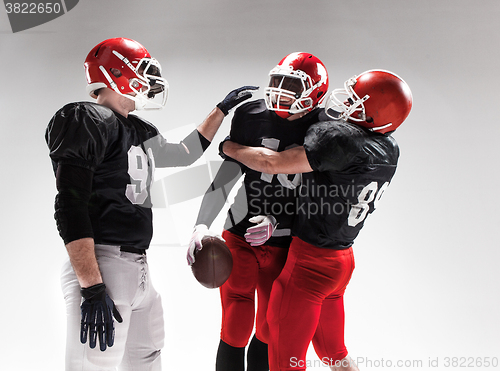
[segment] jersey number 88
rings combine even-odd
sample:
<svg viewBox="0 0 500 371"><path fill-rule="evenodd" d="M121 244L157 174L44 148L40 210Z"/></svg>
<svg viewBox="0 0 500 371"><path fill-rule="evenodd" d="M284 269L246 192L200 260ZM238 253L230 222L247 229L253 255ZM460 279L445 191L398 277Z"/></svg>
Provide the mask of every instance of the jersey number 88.
<svg viewBox="0 0 500 371"><path fill-rule="evenodd" d="M352 206L348 218L348 226L354 227L363 221L367 217L370 207L369 203L373 202L373 208L376 209L379 201L390 182L385 182L378 190L378 183L374 181L364 187L361 191L358 196L358 203Z"/></svg>

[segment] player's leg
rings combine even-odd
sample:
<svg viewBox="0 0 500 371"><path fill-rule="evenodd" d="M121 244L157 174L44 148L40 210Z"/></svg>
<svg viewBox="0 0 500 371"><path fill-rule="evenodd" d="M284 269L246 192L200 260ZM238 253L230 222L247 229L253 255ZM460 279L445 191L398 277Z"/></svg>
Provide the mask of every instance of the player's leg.
<svg viewBox="0 0 500 371"><path fill-rule="evenodd" d="M358 371L357 367L347 354L348 353L344 343L344 316L343 295L333 294L327 297L323 303L321 314L317 329L312 341L315 350L318 356L326 365L330 367L332 371Z"/></svg>
<svg viewBox="0 0 500 371"><path fill-rule="evenodd" d="M136 281L137 293L132 303L132 313L130 319L130 325L125 354L123 361L119 368L120 371L161 371L161 349L163 348L165 335L164 330L163 310L160 296L154 288L151 282L147 262L144 256L141 261L136 261L137 277L140 278Z"/></svg>
<svg viewBox="0 0 500 371"><path fill-rule="evenodd" d="M69 260L64 264L61 279L62 288L66 304L67 320L66 365L66 370L80 370L84 371L107 370L115 370L123 358L128 331L131 310L130 305L127 301L131 294L128 286L115 283L121 278L113 279L115 272L122 272L123 277L130 277L131 270L126 270L115 251L111 248L101 253L96 246L96 253L103 279L106 284L106 290L108 294L115 303L123 319L123 323L114 322L115 330L114 345L101 352L98 344L95 349L90 349L88 342L84 345L80 341L80 330L81 314L80 309L81 301L80 286Z"/></svg>
<svg viewBox="0 0 500 371"><path fill-rule="evenodd" d="M267 313L269 300L273 283L280 274L286 262L288 251L288 249L265 245L260 248L260 255L258 255L259 271L257 286L257 303L256 326L256 337L262 342L267 343L269 335L269 327L267 321Z"/></svg>
<svg viewBox="0 0 500 371"><path fill-rule="evenodd" d="M312 342L315 350L319 358L334 371L354 371L359 370L347 354L348 353L344 343L344 328L345 320L344 303L343 298L345 289L350 279L354 266L354 259L352 255L349 259L345 259L343 269L344 275L339 278L339 289L326 297L323 303L319 322L314 336Z"/></svg>
<svg viewBox="0 0 500 371"><path fill-rule="evenodd" d="M247 354L247 371L269 371L268 348L268 344L261 341L254 335L248 347Z"/></svg>
<svg viewBox="0 0 500 371"><path fill-rule="evenodd" d="M164 331L163 312L161 304L161 299L158 294L152 305L149 309L143 308L138 311L133 311L131 316L129 336L126 347L126 351L122 363L119 368L120 371L161 371L162 367L161 362L161 352L164 342Z"/></svg>
<svg viewBox="0 0 500 371"><path fill-rule="evenodd" d="M274 282L270 298L267 316L269 327L269 362L271 371L294 370L305 370L305 358L309 343L314 333L320 314L322 298L312 298L306 307L303 302L307 294L298 284L296 277L298 257L297 251L293 251L291 246L286 264L278 278ZM303 368L293 366L304 366Z"/></svg>
<svg viewBox="0 0 500 371"><path fill-rule="evenodd" d="M317 355L322 360L329 365L333 364L337 361L343 359L347 354L347 350L344 343L344 316L343 293L333 293L326 298L323 303L319 322L314 336L312 342Z"/></svg>
<svg viewBox="0 0 500 371"><path fill-rule="evenodd" d="M269 370L268 355L269 328L266 317L272 285L281 272L286 261L288 249L281 248L273 246L264 245L260 247L255 247L259 265L259 274L257 286L257 303L256 326L256 332L249 346L247 354L247 371L265 371Z"/></svg>
<svg viewBox="0 0 500 371"><path fill-rule="evenodd" d="M221 341L218 351L216 366L216 371L236 371L244 369L244 351L253 330L255 313L255 292L258 274L258 266L255 254L243 238L225 230L222 235L233 256L233 268L230 277L220 288L222 310Z"/></svg>
<svg viewBox="0 0 500 371"><path fill-rule="evenodd" d="M298 239L294 238L289 251L287 262L282 272L274 284L271 295L268 312L268 318L270 329L270 362L272 371L285 370L305 370L307 349L312 339L318 324L324 299L331 293L339 290L347 284L344 278L352 272L346 273L346 262L351 260L350 252L317 248Z"/></svg>
<svg viewBox="0 0 500 371"><path fill-rule="evenodd" d="M226 343L222 340L220 340L216 358L216 371L244 371L244 363L245 347L234 347Z"/></svg>

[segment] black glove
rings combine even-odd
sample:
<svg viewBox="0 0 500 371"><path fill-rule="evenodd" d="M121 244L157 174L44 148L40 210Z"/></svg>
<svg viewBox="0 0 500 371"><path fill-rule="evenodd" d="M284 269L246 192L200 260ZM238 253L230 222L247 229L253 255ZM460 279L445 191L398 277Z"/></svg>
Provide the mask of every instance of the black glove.
<svg viewBox="0 0 500 371"><path fill-rule="evenodd" d="M250 98L253 94L252 90L256 90L260 87L252 86L243 86L243 87L236 89L232 91L225 97L223 101L216 105L224 114L224 115L228 115L229 111L236 106L242 102Z"/></svg>
<svg viewBox="0 0 500 371"><path fill-rule="evenodd" d="M105 351L107 346L111 347L114 343L114 331L113 316L121 324L122 318L110 297L106 294L105 285L102 283L90 287L81 289L81 296L85 299L81 306L81 326L80 337L81 343L85 344L87 340L87 333L89 336L89 344L90 348L95 348L96 344L97 336L99 336L100 350Z"/></svg>

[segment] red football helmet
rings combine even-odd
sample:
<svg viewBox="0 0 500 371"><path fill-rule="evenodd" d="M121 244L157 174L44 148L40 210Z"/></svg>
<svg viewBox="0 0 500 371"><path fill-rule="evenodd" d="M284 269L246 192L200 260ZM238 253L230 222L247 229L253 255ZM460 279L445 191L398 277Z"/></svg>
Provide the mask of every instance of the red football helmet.
<svg viewBox="0 0 500 371"><path fill-rule="evenodd" d="M326 68L322 62L312 54L300 52L296 52L288 55L281 60L278 65L270 71L270 81L269 86L265 90L265 101L268 109L276 112L281 118L287 118L292 115L302 112L310 111L323 102L326 96L329 84L328 75Z"/></svg>
<svg viewBox="0 0 500 371"><path fill-rule="evenodd" d="M334 89L326 102L326 113L333 118L346 120L380 133L385 133L394 131L402 124L411 111L412 105L412 95L409 87L403 79L391 72L383 70L369 70L357 76L352 77L344 83L344 89Z"/></svg>
<svg viewBox="0 0 500 371"><path fill-rule="evenodd" d="M168 83L161 75L161 67L158 61L151 57L148 51L139 43L133 40L125 38L113 38L104 41L95 46L88 55L84 64L88 84L87 90L91 97L96 98L95 90L107 87L124 96L135 101L136 109L160 109L165 105L168 94ZM154 99L156 95L160 95L160 99Z"/></svg>

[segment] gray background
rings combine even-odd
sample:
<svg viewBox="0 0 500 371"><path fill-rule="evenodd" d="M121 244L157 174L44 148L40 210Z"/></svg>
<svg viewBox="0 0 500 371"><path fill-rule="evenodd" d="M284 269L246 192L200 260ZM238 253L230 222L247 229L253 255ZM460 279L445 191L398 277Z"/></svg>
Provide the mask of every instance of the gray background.
<svg viewBox="0 0 500 371"><path fill-rule="evenodd" d="M229 90L245 84L266 85L268 71L285 55L295 50L316 54L328 67L331 88L340 87L347 78L371 68L386 68L405 78L414 95L414 110L395 136L402 150L398 170L376 213L372 215L355 243L356 269L346 295L346 343L353 358L361 360L360 369L382 369L389 362L405 361L403 369L428 369L429 360L438 361L439 369L447 369L445 357L473 357L500 357L498 215L499 203L498 150L498 65L500 38L500 2L496 0L343 1L327 0L255 0L111 1L83 0L68 14L33 29L12 34L5 11L0 11L1 90L0 95L2 180L0 186L2 201L2 240L0 361L4 370L60 370L63 366L65 334L64 304L59 285L59 271L66 254L53 222L54 180L44 140L44 130L52 114L68 101L87 100L82 63L91 47L109 37L128 37L140 41L161 63L172 90L165 110L144 115L176 142L191 125L196 125ZM157 211L155 240L149 256L155 286L163 297L167 335L163 369L180 370L213 369L220 322L218 290L207 290L195 282L185 262L185 249L201 198ZM218 143L230 130L227 118L214 142ZM200 162L218 159L214 145ZM413 361L421 361L423 367L411 367ZM309 353L311 363L316 359L313 351ZM221 230L219 220L213 228ZM262 98L262 88L255 97Z"/></svg>

